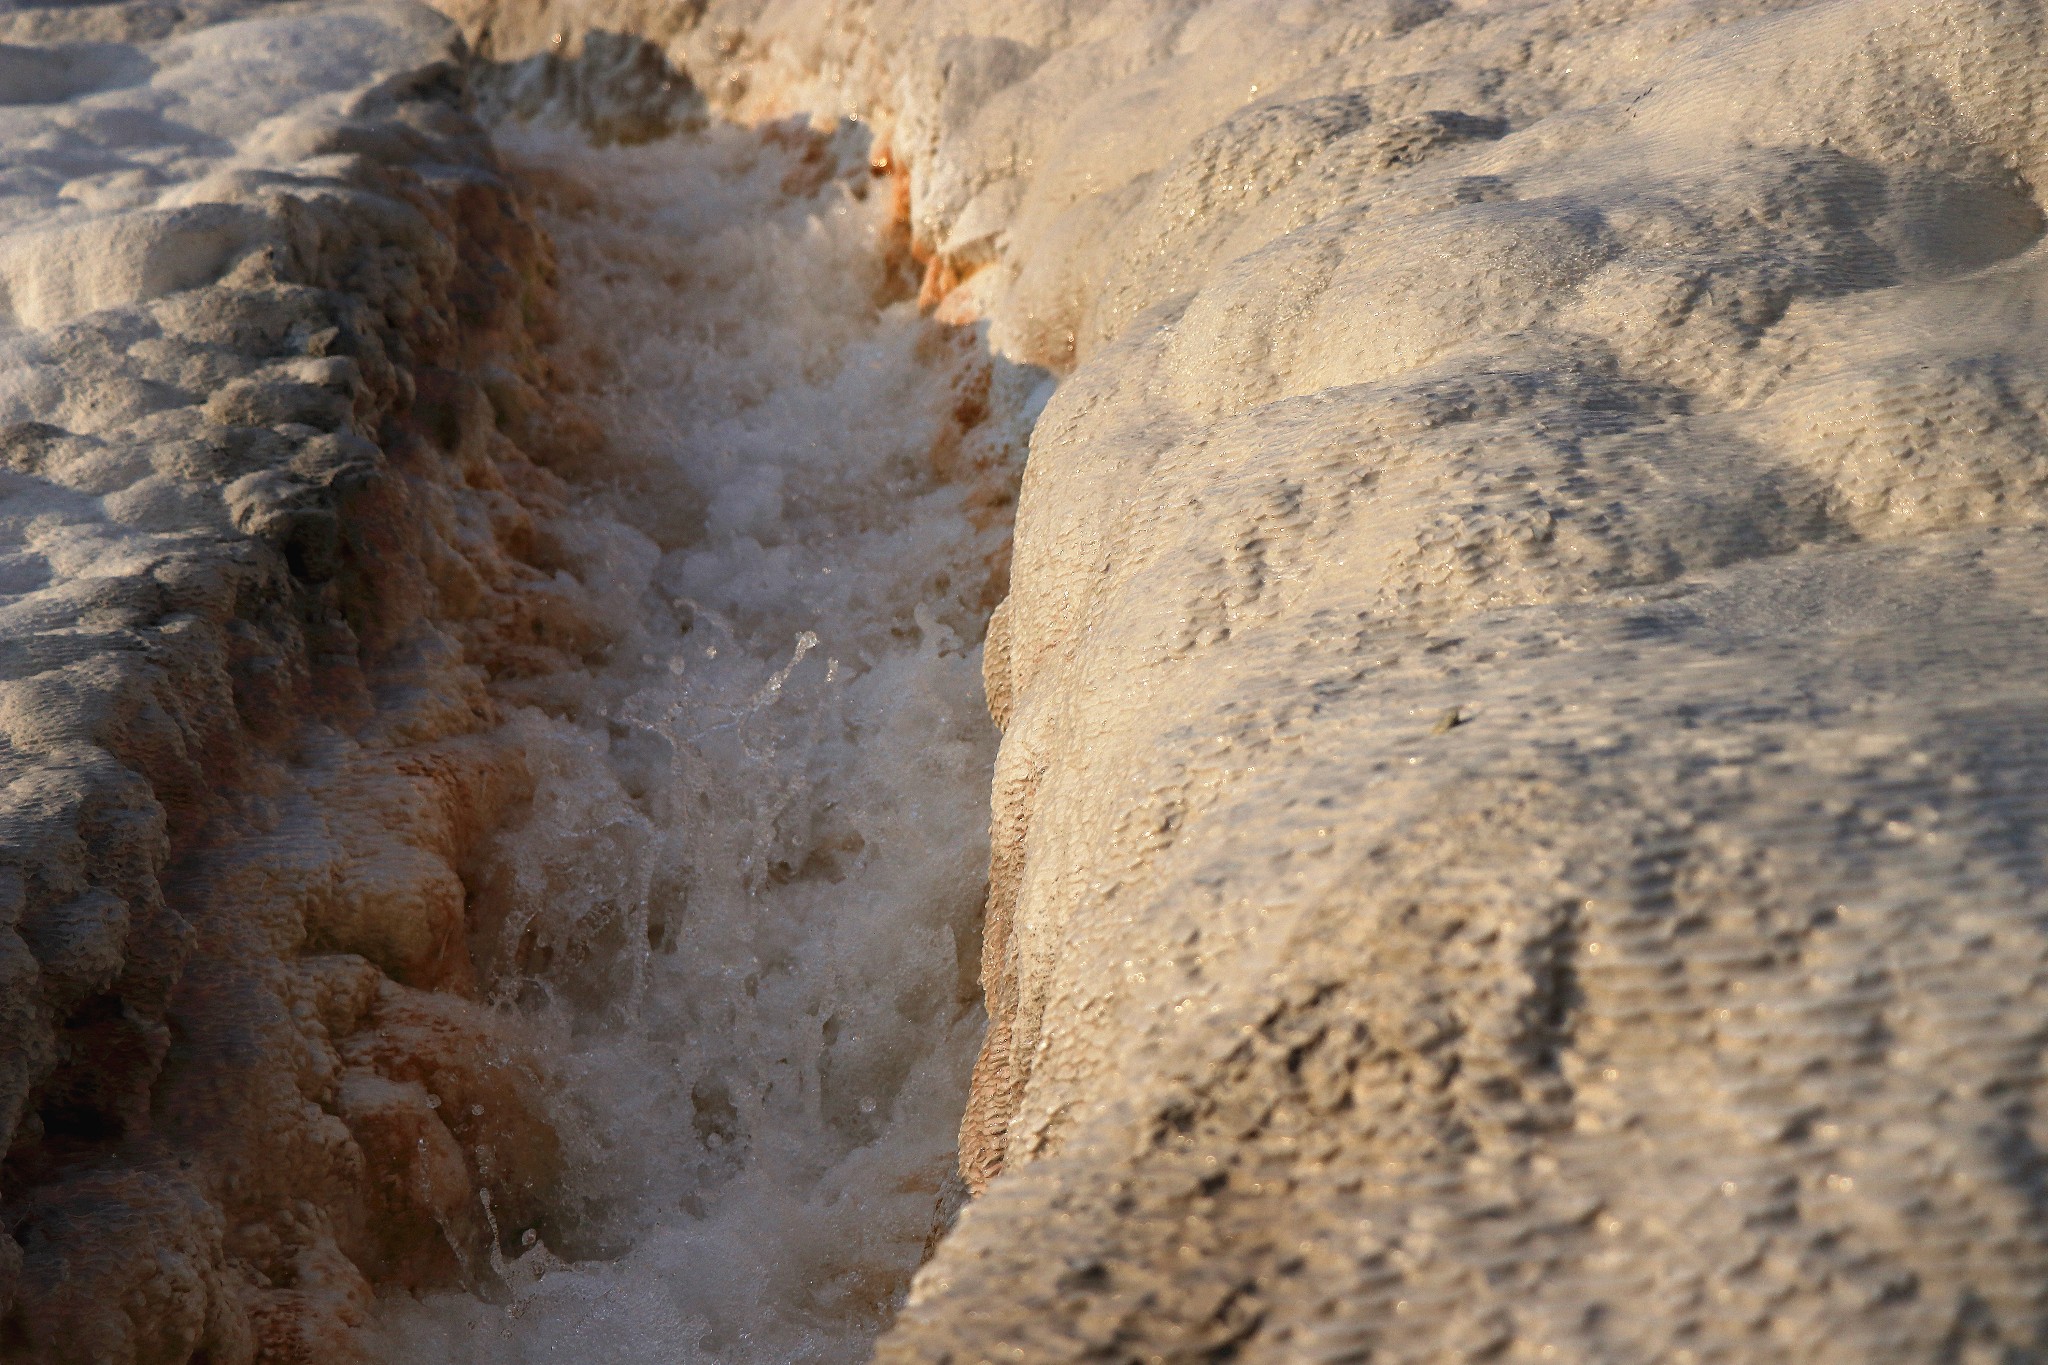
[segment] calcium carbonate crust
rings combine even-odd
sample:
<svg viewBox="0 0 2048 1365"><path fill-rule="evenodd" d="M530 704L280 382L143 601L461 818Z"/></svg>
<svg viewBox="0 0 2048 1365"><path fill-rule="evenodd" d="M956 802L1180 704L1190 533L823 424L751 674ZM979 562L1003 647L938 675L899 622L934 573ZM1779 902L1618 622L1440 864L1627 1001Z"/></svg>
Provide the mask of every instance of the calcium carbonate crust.
<svg viewBox="0 0 2048 1365"><path fill-rule="evenodd" d="M467 105L460 38L439 15L401 3L240 8L136 2L0 15L0 593L0 1128L8 1138L0 1185L0 1359L27 1362L331 1362L355 1359L372 1287L488 1282L488 1265L541 1217L557 1144L538 1108L536 1066L471 998L464 879L473 848L528 785L518 750L497 735L491 683L562 670L603 653L605 631L550 537L563 486L532 460L576 443L535 390L549 258Z"/></svg>
<svg viewBox="0 0 2048 1365"><path fill-rule="evenodd" d="M874 119L907 175L914 243L940 316L985 318L998 350L1067 375L1033 438L1011 582L986 646L990 701L1003 726L984 975L992 1022L963 1136L963 1171L984 1193L927 1265L881 1360L1207 1360L2018 1361L2046 1353L2043 1077L2043 594L2048 455L2042 185L2048 166L2047 15L2026 0L1185 0L967 5L878 0L456 5L468 30L503 59L573 49L588 32L646 37L736 117L802 109Z"/></svg>
<svg viewBox="0 0 2048 1365"><path fill-rule="evenodd" d="M2027 0L1143 0L1105 5L729 0L658 4L457 6L476 48L546 85L575 50L655 80L642 39L729 114L859 114L885 132L940 316L983 319L1005 354L1067 375L1033 438L1011 583L985 655L1002 746L984 975L992 1020L961 1145L977 1199L922 1273L882 1360L2026 1360L2043 1353L2042 925L2044 344L2041 332L2044 14ZM361 1308L363 1271L419 1281L481 1178L452 1077L410 1063L465 1026L452 934L463 842L515 788L469 668L554 667L586 649L530 515L550 494L504 437L528 419L511 320L443 329L433 318L519 289L461 263L538 259L467 222L517 223L488 178L385 183L393 165L483 166L416 85L273 127L214 127L186 154L83 169L22 202L0 256L21 352L12 444L25 486L21 694L8 708L21 857L15 1151L5 1195L23 1260L9 1331L52 1359L309 1358ZM71 106L177 79L178 21L146 4L18 21L17 39L76 46L0 72ZM207 333L241 292L356 313ZM352 1172L426 1152L395 1189Z"/></svg>

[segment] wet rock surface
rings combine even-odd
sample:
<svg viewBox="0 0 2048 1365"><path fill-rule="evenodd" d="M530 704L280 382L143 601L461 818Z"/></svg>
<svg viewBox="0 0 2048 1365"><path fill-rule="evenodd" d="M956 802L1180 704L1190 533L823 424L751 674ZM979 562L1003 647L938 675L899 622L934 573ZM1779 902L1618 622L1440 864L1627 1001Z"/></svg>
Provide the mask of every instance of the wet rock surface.
<svg viewBox="0 0 2048 1365"><path fill-rule="evenodd" d="M560 484L523 454L553 440L529 395L548 257L466 104L459 38L432 12L405 6L274 7L247 13L141 5L12 12L4 17L0 266L9 327L0 338L0 519L4 519L0 950L6 961L0 1117L9 1145L0 1178L0 1356L21 1361L350 1360L375 1279L400 1284L474 1281L494 1242L532 1228L557 1159L528 1060L472 1002L463 876L476 842L528 786L520 753L496 736L486 675L560 666L595 646L547 559L545 524Z"/></svg>
<svg viewBox="0 0 2048 1365"><path fill-rule="evenodd" d="M2038 748L2040 506L2041 10L2024 3L1449 3L1444 0L992 6L715 3L459 8L506 49L595 28L650 37L723 109L852 111L876 119L907 172L913 242L941 316L987 318L997 350L1066 375L1033 436L1011 584L986 648L990 699L1003 725L984 974L992 1020L963 1137L963 1170L984 1192L926 1268L880 1359L2032 1360L2042 1352Z"/></svg>
<svg viewBox="0 0 2048 1365"><path fill-rule="evenodd" d="M852 0L565 3L450 4L512 116L566 102L605 139L629 142L711 115L863 117L900 189L926 308L1063 379L1031 438L1010 586L983 655L1000 748L983 974L990 1023L961 1135L961 1172L980 1193L922 1271L881 1360L2031 1360L2044 1353L2041 906L2042 426L2043 14L2022 0L1165 1L972 7ZM446 1285L543 1207L554 1144L525 1106L527 1063L466 1004L465 864L480 832L527 790L485 681L582 667L606 645L550 547L544 379L526 344L544 258L413 11L265 11L258 30L145 4L8 15L0 73L22 127L0 265L8 296L9 654L10 833L6 1208L14 1292L0 1347L29 1359L327 1359L365 1312L368 1279ZM279 64L261 99L193 94L229 39ZM361 57L331 90L296 62L308 34ZM119 155L114 132L156 119L192 129L159 153Z"/></svg>

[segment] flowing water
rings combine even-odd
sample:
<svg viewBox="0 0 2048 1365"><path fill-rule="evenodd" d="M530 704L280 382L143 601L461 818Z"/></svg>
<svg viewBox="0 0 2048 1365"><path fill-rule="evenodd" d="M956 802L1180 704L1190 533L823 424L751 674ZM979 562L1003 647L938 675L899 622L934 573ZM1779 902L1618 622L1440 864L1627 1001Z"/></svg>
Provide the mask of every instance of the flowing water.
<svg viewBox="0 0 2048 1365"><path fill-rule="evenodd" d="M396 1362L787 1362L862 1359L952 1204L955 1130L983 1021L975 982L993 735L979 686L979 642L1007 561L1009 513L1031 420L1050 390L1042 375L989 360L975 329L943 327L917 314L892 220L893 182L869 169L866 130L787 124L759 131L719 126L636 147L600 149L567 132L509 131L501 141L534 186L560 258L561 317L553 355L570 393L603 428L574 477L583 503L556 536L623 642L597 674L506 685L539 784L531 812L499 838L475 946L507 1015L540 1039L571 1159L560 1212L474 1293L388 1299L379 1307L383 1358Z"/></svg>

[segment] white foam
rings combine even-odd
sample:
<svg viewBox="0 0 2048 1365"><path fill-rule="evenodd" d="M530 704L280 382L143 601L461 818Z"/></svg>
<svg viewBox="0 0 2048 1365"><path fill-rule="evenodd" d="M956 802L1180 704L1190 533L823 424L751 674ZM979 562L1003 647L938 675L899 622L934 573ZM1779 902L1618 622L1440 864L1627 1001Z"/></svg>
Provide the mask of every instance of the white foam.
<svg viewBox="0 0 2048 1365"><path fill-rule="evenodd" d="M546 219L561 251L565 319L557 355L606 428L606 451L582 472L596 491L563 537L565 554L603 593L626 640L601 673L567 691L540 682L517 720L540 783L531 816L504 836L483 913L506 1008L530 1015L557 1070L573 1168L562 1227L506 1271L512 1303L452 1295L385 1302L383 1356L390 1361L823 1361L863 1358L935 1229L982 1017L973 980L986 862L987 790L995 743L979 684L979 639L1008 530L989 493L1013 486L1036 397L1032 372L1003 367L986 402L997 415L954 444L961 396L988 372L972 333L948 333L894 301L882 250L886 185L869 179L858 127L825 139L720 129L647 147L596 151L565 134L512 134L507 146L543 186L574 177Z"/></svg>

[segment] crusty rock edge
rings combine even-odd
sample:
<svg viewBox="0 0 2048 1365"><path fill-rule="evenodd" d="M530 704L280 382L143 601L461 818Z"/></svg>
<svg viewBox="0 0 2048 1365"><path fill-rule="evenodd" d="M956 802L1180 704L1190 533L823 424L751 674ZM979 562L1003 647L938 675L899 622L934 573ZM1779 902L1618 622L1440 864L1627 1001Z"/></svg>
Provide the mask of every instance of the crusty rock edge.
<svg viewBox="0 0 2048 1365"><path fill-rule="evenodd" d="M507 58L596 30L650 37L726 111L867 115L887 133L936 306L985 315L1004 355L1069 372L1032 440L1010 595L989 640L990 698L1004 721L984 970L992 1024L962 1137L964 1172L986 1188L924 1270L881 1360L2022 1360L2043 1352L2041 719L2043 455L2041 6L2022 0L1345 0L1000 4L791 0L514 5L450 1Z"/></svg>
<svg viewBox="0 0 2048 1365"><path fill-rule="evenodd" d="M473 999L465 923L468 860L527 782L517 750L497 737L491 684L577 666L605 646L549 539L564 488L540 461L582 439L541 395L550 256L468 108L460 43L443 27L439 48L298 131L297 166L212 187L208 213L236 215L246 246L210 284L66 319L20 342L65 381L57 411L0 431L8 498L100 497L145 530L0 606L0 1017L0 1125L10 1137L0 1189L0 1358L27 1361L335 1361L353 1358L372 1285L486 1284L495 1240L511 1246L543 1216L557 1145L539 1109L536 1066ZM133 421L77 421L84 399L132 411ZM175 26L146 6L126 6L145 38ZM11 37L64 37L63 15L44 15ZM393 9L401 27L439 24Z"/></svg>

